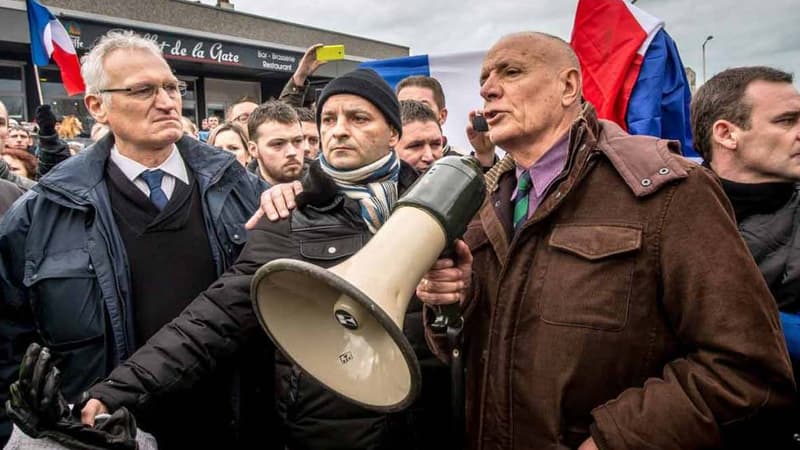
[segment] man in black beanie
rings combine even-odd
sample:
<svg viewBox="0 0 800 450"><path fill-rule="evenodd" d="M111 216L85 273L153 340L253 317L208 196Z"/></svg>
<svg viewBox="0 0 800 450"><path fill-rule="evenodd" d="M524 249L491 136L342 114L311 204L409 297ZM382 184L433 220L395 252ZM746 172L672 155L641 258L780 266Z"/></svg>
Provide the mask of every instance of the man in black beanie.
<svg viewBox="0 0 800 450"><path fill-rule="evenodd" d="M95 415L126 406L134 412L148 403L169 393L188 389L248 342L264 335L251 306L250 285L252 276L263 264L278 258L294 258L327 268L340 263L363 247L387 218L397 198L416 178L416 171L398 158L393 149L400 136L402 127L398 101L388 85L374 71L360 69L333 80L324 90L317 105L322 151L320 158L312 163L302 181L303 191L297 198L297 207L288 218L277 222L261 219L250 232L247 244L235 265L207 290L196 298L178 318L163 328L129 359L111 373L108 379L88 390L91 400L83 405L83 423L93 424ZM275 407L279 433L270 433L265 423L265 441L251 443L260 448L320 449L331 448L428 448L439 439L446 448L446 433L427 433L448 410L447 386L439 387L445 396L438 401L439 411L426 410L423 417L415 406L403 412L387 415L364 409L335 395L276 350L274 380L264 379L264 388L275 389ZM422 335L421 305L417 302L406 314L406 333L418 349L428 354ZM426 388L435 389L438 383L432 379ZM309 326L299 319L296 327Z"/></svg>

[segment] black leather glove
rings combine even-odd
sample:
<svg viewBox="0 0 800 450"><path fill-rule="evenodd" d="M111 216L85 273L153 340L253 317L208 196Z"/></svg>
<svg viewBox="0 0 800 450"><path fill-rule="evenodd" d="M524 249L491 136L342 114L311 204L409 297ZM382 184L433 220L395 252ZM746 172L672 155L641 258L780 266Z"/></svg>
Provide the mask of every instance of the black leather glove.
<svg viewBox="0 0 800 450"><path fill-rule="evenodd" d="M119 409L107 419L98 421L94 428L80 422L80 411L87 398L75 407L75 412L71 413L68 405L61 392L60 373L53 363L49 349L44 348L33 342L28 348L20 366L19 379L10 386L10 397L6 404L6 409L11 420L26 434L35 438L49 438L69 448L83 450L99 450L103 449L124 450L136 450L136 425L133 416L124 408Z"/></svg>
<svg viewBox="0 0 800 450"><path fill-rule="evenodd" d="M35 114L35 120L39 128L39 134L40 138L54 138L58 136L55 128L56 122L56 117L52 110L50 105L46 104L37 107Z"/></svg>

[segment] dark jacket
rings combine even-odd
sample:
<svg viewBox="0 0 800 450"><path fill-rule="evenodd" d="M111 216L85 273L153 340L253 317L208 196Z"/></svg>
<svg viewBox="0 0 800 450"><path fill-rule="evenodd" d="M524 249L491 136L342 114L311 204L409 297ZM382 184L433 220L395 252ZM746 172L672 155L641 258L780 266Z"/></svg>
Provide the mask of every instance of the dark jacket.
<svg viewBox="0 0 800 450"><path fill-rule="evenodd" d="M788 201L781 207L770 213L750 215L741 219L738 224L739 230L775 298L780 310L795 313L800 312L800 193L797 186Z"/></svg>
<svg viewBox="0 0 800 450"><path fill-rule="evenodd" d="M514 235L511 231L511 194L516 184L513 159L503 160L487 174L489 195L477 219L469 227L465 236L474 256L472 292L466 303L467 409L469 442L474 449L575 449L591 435L601 449L706 449L738 444L730 432L740 423L792 404L793 380L775 304L734 224L731 207L712 173L674 153L678 144L645 136L630 136L611 122L596 120L593 109L588 107L569 132L570 154L566 169L550 187L539 207ZM748 448L774 448L755 432L750 438L765 444ZM432 343L443 350L439 337L431 334Z"/></svg>
<svg viewBox="0 0 800 450"><path fill-rule="evenodd" d="M304 192L296 198L298 206L289 219L274 223L263 220L250 233L247 244L236 264L205 292L200 295L178 318L154 336L149 343L113 372L107 381L92 388L89 393L113 408L123 405L136 407L165 392L189 388L244 343L264 334L257 321L250 302L250 284L252 276L263 264L277 258L292 258L307 261L323 267L329 267L339 263L359 250L372 237L361 217L358 203L342 194L314 161L303 180ZM449 412L447 379L448 371L434 360L424 344L420 302L416 299L410 307L405 320L406 331L422 360L424 385L429 379L431 391L445 395L439 400L426 396L408 412L387 416L363 409L341 399L325 389L280 355L276 357L276 408L282 419L281 435L290 449L314 449L425 448L435 446L438 436L422 436L427 429L431 432L447 425L445 417ZM416 179L416 172L403 162L399 184L402 192ZM276 435L264 432L265 438L252 446L282 446ZM439 411L425 410L427 417L420 412L425 401L438 405ZM436 376L444 373L444 384L436 384ZM434 374L426 380L426 374Z"/></svg>
<svg viewBox="0 0 800 450"><path fill-rule="evenodd" d="M105 170L114 136L110 134L92 147L57 166L8 211L0 224L0 384L0 402L4 404L9 384L17 378L17 366L28 344L37 341L53 349L62 372L63 390L70 401L96 380L105 376L142 344L134 341L133 318L128 264L123 243L117 230L109 199ZM184 136L177 145L185 162L197 180L203 201L203 213L216 270L220 274L233 263L245 243L246 235L244 224L257 207L263 185L238 164L231 154L219 151Z"/></svg>

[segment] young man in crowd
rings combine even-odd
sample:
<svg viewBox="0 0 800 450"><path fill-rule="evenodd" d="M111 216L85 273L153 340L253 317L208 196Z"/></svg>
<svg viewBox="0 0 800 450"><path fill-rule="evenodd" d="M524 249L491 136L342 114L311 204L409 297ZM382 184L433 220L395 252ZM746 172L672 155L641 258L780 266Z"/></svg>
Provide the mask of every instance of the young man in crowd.
<svg viewBox="0 0 800 450"><path fill-rule="evenodd" d="M268 101L256 108L249 116L248 125L250 140L248 150L252 158L257 161L259 176L270 185L290 182L299 179L303 171L304 147L304 138L298 115L294 108L281 101Z"/></svg>
<svg viewBox="0 0 800 450"><path fill-rule="evenodd" d="M314 111L309 108L301 107L296 108L301 124L304 140L305 159L316 159L320 150L320 139L319 130L317 126Z"/></svg>
<svg viewBox="0 0 800 450"><path fill-rule="evenodd" d="M400 158L422 173L426 172L432 163L443 157L443 138L441 128L434 111L424 103L413 100L401 100L400 102L403 125L403 137L397 144L396 149Z"/></svg>

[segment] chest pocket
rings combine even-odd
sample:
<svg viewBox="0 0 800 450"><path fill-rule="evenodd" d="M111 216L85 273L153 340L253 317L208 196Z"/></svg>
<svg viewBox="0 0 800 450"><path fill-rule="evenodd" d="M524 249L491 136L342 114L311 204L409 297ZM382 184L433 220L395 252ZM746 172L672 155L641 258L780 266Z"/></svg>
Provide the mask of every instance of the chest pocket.
<svg viewBox="0 0 800 450"><path fill-rule="evenodd" d="M26 268L23 282L29 289L31 305L39 332L47 344L57 350L65 350L83 346L94 340L102 339L104 328L104 310L101 292L97 283L96 275L88 253L84 248L67 250L46 255L39 261L26 261Z"/></svg>
<svg viewBox="0 0 800 450"><path fill-rule="evenodd" d="M547 243L546 256L548 261L547 270L542 287L541 317L544 322L556 325L582 327L610 331L618 331L624 328L627 321L636 256L642 245L642 229L640 225L560 224L555 227Z"/></svg>
<svg viewBox="0 0 800 450"><path fill-rule="evenodd" d="M352 235L343 237L335 238L306 240L300 241L300 252L302 257L310 262L315 263L326 267L336 263L341 259L351 256L363 247L364 243L361 235ZM324 260L328 264L322 263Z"/></svg>

